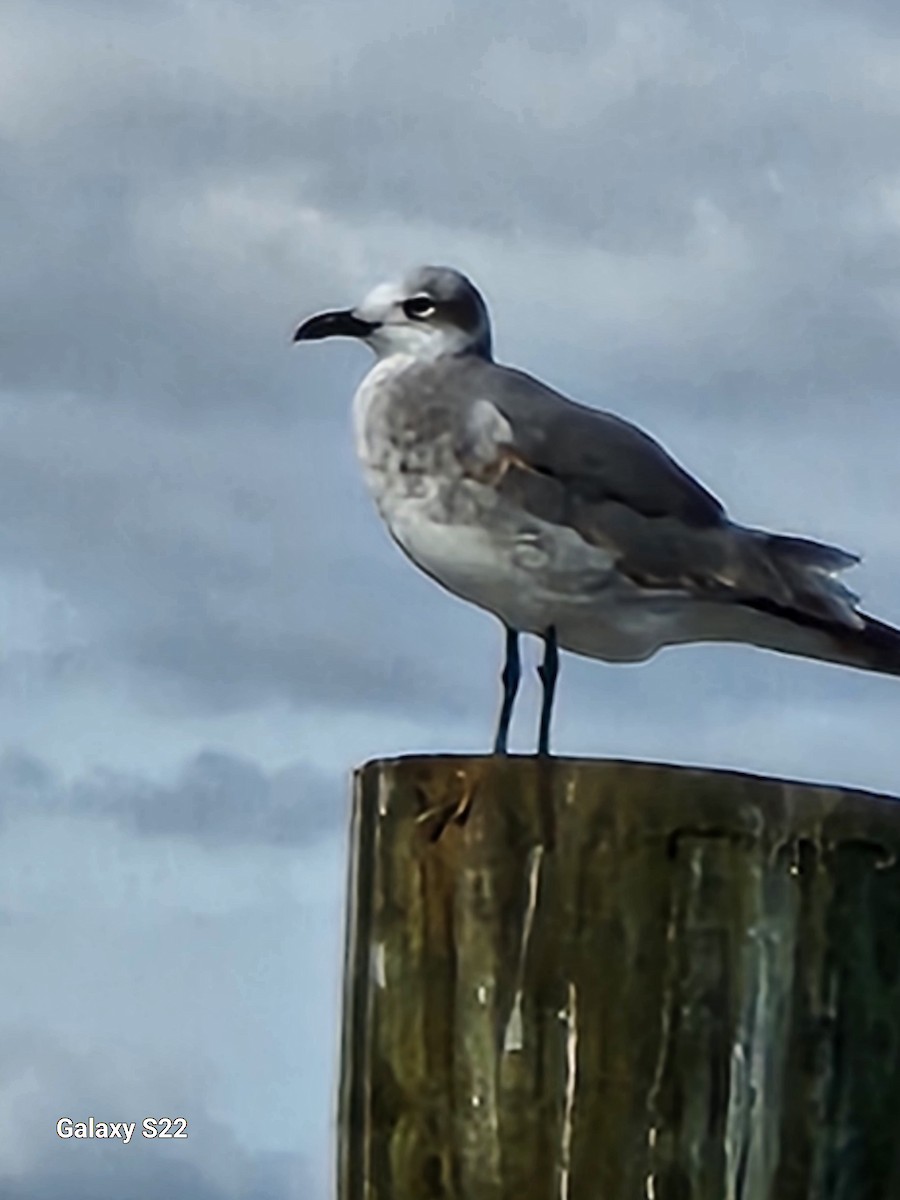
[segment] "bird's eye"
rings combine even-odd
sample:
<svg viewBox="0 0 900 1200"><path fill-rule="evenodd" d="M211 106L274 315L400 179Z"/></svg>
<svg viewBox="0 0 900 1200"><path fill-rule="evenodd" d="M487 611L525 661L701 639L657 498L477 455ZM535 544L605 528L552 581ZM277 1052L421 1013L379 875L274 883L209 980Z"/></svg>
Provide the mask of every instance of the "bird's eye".
<svg viewBox="0 0 900 1200"><path fill-rule="evenodd" d="M416 320L424 320L431 316L435 311L435 305L433 300L429 297L425 295L421 295L410 298L403 303L403 311L408 318Z"/></svg>

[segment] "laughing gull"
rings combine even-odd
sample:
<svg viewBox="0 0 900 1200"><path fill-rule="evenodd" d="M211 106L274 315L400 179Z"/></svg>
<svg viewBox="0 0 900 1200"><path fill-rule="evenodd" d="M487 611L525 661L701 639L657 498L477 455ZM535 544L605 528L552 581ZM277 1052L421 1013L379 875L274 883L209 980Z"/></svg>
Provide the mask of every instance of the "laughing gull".
<svg viewBox="0 0 900 1200"><path fill-rule="evenodd" d="M644 661L665 645L695 642L730 641L894 675L900 674L900 631L856 610L856 597L836 576L859 558L834 546L744 527L728 520L722 505L646 433L614 415L577 404L531 376L493 361L489 313L480 292L462 273L446 267L420 267L399 282L379 285L354 309L321 313L306 320L293 335L296 342L343 336L364 340L378 358L352 400L356 445L368 487L393 538L412 561L447 590L495 614L506 627L506 652L494 753L507 754L508 731L520 678L519 633L543 637L545 652L539 671L543 690L537 753L547 755L559 649L612 662Z"/></svg>

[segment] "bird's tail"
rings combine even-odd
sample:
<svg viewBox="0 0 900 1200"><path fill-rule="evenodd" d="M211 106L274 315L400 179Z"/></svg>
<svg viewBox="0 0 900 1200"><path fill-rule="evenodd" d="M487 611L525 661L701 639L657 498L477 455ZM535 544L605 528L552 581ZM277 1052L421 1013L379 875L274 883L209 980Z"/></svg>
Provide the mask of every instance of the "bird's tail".
<svg viewBox="0 0 900 1200"><path fill-rule="evenodd" d="M826 660L885 674L900 676L900 630L865 614L859 613L862 623L861 629L849 630L841 626L832 628L829 632L829 644L825 652L817 656Z"/></svg>
<svg viewBox="0 0 900 1200"><path fill-rule="evenodd" d="M765 599L751 599L748 607L775 619L775 625L768 621L766 644L774 649L890 675L900 675L900 630L856 609L857 596L837 577L839 573L859 562L858 556L832 546L805 539L754 531L760 545L783 585L776 600L773 589Z"/></svg>
<svg viewBox="0 0 900 1200"><path fill-rule="evenodd" d="M844 571L858 564L859 556L834 546L804 538L766 533L756 533L757 544L778 577L781 588L780 594L771 593L772 598L814 616L819 616L858 630L862 629L864 620L855 608L859 598L838 576Z"/></svg>
<svg viewBox="0 0 900 1200"><path fill-rule="evenodd" d="M856 628L763 599L750 599L735 605L721 606L718 629L712 634L706 633L702 640L724 640L748 643L779 652L833 663L888 675L900 676L900 630L863 613L856 613L860 623Z"/></svg>

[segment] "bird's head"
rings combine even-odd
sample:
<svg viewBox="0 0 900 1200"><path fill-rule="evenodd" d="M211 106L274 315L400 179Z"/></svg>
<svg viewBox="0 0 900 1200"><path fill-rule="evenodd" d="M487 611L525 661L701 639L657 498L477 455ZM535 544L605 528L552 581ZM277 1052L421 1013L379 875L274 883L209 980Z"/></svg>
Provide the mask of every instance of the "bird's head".
<svg viewBox="0 0 900 1200"><path fill-rule="evenodd" d="M304 321L294 333L294 341L317 340L333 336L347 336L365 341L381 359L400 353L429 362L445 356L473 354L489 359L491 355L491 334L489 314L481 294L466 276L452 268L427 266L415 269L401 281L377 285L355 308L320 313Z"/></svg>

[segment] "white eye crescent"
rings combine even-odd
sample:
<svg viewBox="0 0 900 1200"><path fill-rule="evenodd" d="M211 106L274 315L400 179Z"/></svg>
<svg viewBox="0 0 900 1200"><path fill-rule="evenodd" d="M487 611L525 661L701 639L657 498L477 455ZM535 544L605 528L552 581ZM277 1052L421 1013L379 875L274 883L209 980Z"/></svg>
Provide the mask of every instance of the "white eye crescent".
<svg viewBox="0 0 900 1200"><path fill-rule="evenodd" d="M403 303L403 310L405 315L409 318L415 320L425 320L435 313L435 304L431 297L424 295L419 295L410 298Z"/></svg>

